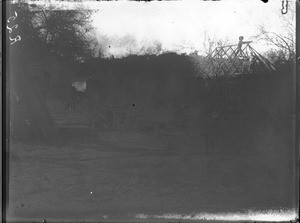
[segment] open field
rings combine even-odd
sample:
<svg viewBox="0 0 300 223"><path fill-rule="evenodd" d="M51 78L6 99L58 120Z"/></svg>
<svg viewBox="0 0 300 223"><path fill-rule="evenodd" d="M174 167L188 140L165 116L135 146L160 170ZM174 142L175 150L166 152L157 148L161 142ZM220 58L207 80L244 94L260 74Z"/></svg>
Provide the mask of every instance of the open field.
<svg viewBox="0 0 300 223"><path fill-rule="evenodd" d="M287 130L272 125L266 121L248 120L231 120L222 121L210 121L211 129L203 135L203 130L195 131L194 136L182 133L162 134L150 134L119 132L101 132L95 139L78 140L60 145L27 145L13 142L11 146L10 197L10 214L11 218L47 219L56 218L63 219L102 220L106 217L110 220L133 219L135 214L142 213L148 214L171 213L191 213L227 211L241 211L251 209L270 209L293 208L293 158L286 148L292 145L288 141L289 137L284 135Z"/></svg>
<svg viewBox="0 0 300 223"><path fill-rule="evenodd" d="M214 104L213 111L204 113L195 107L189 107L175 119L175 125L160 128L157 126L135 130L98 129L93 131L88 128L70 128L58 129L58 139L47 143L32 140L26 141L11 141L10 154L9 218L16 221L27 219L41 221L41 219L60 220L136 221L136 214L161 214L166 213L193 214L203 212L215 213L227 211L231 212L251 210L288 209L295 206L295 166L293 126L294 121L290 82L283 78L272 81L265 81L250 82L235 93L247 92L234 106L234 110L226 110L226 100ZM168 119L166 112L150 112L150 120Z"/></svg>

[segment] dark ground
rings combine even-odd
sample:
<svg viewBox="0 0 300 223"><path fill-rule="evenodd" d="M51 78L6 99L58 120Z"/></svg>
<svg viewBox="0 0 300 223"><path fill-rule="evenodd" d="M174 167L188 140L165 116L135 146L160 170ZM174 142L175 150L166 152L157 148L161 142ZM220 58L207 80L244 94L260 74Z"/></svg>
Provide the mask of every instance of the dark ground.
<svg viewBox="0 0 300 223"><path fill-rule="evenodd" d="M92 136L80 129L74 130L63 136L64 140L58 140L49 144L39 143L11 142L9 215L10 219L23 219L36 220L47 219L117 221L136 221L135 215L140 213L149 214L178 213L178 214L233 212L250 210L289 209L295 207L295 167L293 127L294 114L291 98L291 83L280 80L273 85L263 84L263 86L270 89L259 92L257 87L257 100L245 106L250 109L222 115L203 114L196 119L192 114L198 111L189 108L186 112L186 125L181 128L166 129L151 131L100 131ZM246 96L243 101L248 101Z"/></svg>

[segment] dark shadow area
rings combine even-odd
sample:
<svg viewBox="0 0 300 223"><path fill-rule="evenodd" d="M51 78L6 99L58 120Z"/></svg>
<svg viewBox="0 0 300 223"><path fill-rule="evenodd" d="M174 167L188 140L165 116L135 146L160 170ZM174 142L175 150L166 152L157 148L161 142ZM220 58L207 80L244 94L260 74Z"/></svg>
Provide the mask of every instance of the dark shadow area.
<svg viewBox="0 0 300 223"><path fill-rule="evenodd" d="M47 96L47 104L54 121L54 138L44 141L36 142L37 136L26 136L26 124L20 138L11 137L11 187L13 191L10 196L12 216L25 216L31 218L42 216L50 218L51 216L101 219L103 215L108 215L115 219L131 219L127 213L191 213L201 211L211 212L293 208L294 203L293 126L293 83L292 72L280 73L243 75L235 77L194 78L187 57L174 54L166 54L159 56L136 56L120 59L99 59L81 65L92 69L87 73L86 90L83 95L71 96L72 107L66 110L65 101L57 86L53 85ZM19 207L22 202L25 206Z"/></svg>

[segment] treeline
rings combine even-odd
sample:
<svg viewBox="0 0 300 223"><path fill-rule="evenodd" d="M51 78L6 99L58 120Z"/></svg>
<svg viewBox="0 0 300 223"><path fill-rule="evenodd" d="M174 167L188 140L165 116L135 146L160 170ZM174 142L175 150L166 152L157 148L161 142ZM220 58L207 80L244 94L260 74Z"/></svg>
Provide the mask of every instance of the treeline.
<svg viewBox="0 0 300 223"><path fill-rule="evenodd" d="M144 106L148 106L158 108L169 106L173 103L183 103L184 98L188 88L186 80L188 77L192 75L193 70L191 64L187 55L180 55L173 53L168 53L157 56L155 55L146 55L140 56L134 55L118 59L114 58L105 59L101 58L94 59L78 65L77 74L76 76L80 79L80 75L86 79L91 78L105 83L107 91L107 103L113 104L130 103L142 104Z"/></svg>
<svg viewBox="0 0 300 223"><path fill-rule="evenodd" d="M276 73L257 73L233 77L227 76L206 78L198 76L188 55L179 55L175 53L166 53L158 56L154 55L146 55L140 56L134 55L118 59L113 58L107 59L93 59L86 63L80 65L82 70L76 69L84 75L102 81L106 84L107 94L107 103L112 104L140 104L149 108L160 109L173 109L177 110L187 106L194 107L201 107L203 111L210 113L215 111L226 113L250 110L255 111L259 103L260 108L269 103L267 98L271 93L275 95L283 87L282 83L289 83L292 79L292 72L283 68Z"/></svg>

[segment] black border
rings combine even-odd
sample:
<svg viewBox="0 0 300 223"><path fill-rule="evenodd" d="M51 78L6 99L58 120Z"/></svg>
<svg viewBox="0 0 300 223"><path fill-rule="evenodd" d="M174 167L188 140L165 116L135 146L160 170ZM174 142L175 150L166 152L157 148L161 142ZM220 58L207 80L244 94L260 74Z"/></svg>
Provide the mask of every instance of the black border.
<svg viewBox="0 0 300 223"><path fill-rule="evenodd" d="M9 95L9 66L8 62L9 54L9 48L7 44L6 21L8 13L9 0L1 0L2 26L2 35L1 44L2 50L1 55L2 59L1 74L2 74L1 79L1 100L2 104L1 117L2 127L1 131L2 137L1 143L2 149L1 154L2 164L1 168L2 174L2 185L1 218L1 222L7 222L7 215L9 196L9 127L9 101L7 98ZM295 184L295 210L299 215L299 207L300 195L299 191L300 179L299 174L300 152L300 76L300 25L298 21L300 16L300 0L296 0L296 43L295 74L295 117L295 177L296 177ZM146 2L151 0L135 0L138 1L144 1Z"/></svg>
<svg viewBox="0 0 300 223"><path fill-rule="evenodd" d="M2 136L2 191L2 222L6 222L8 205L8 200L9 176L8 167L9 163L8 142L9 138L8 137L7 130L10 130L7 127L7 123L9 116L8 117L7 94L8 96L7 88L8 90L7 82L8 78L7 77L7 62L8 50L7 43L6 22L8 6L9 2L7 0L3 0L2 3L2 60L2 98Z"/></svg>
<svg viewBox="0 0 300 223"><path fill-rule="evenodd" d="M300 156L299 158L300 152L300 99L300 37L299 39L300 33L300 0L295 1L296 12L295 25L296 31L295 35L296 39L296 48L295 69L295 102L295 154L295 187L295 210L298 214L298 222L299 220L299 206L300 196L299 189L300 181L299 172L299 168Z"/></svg>

